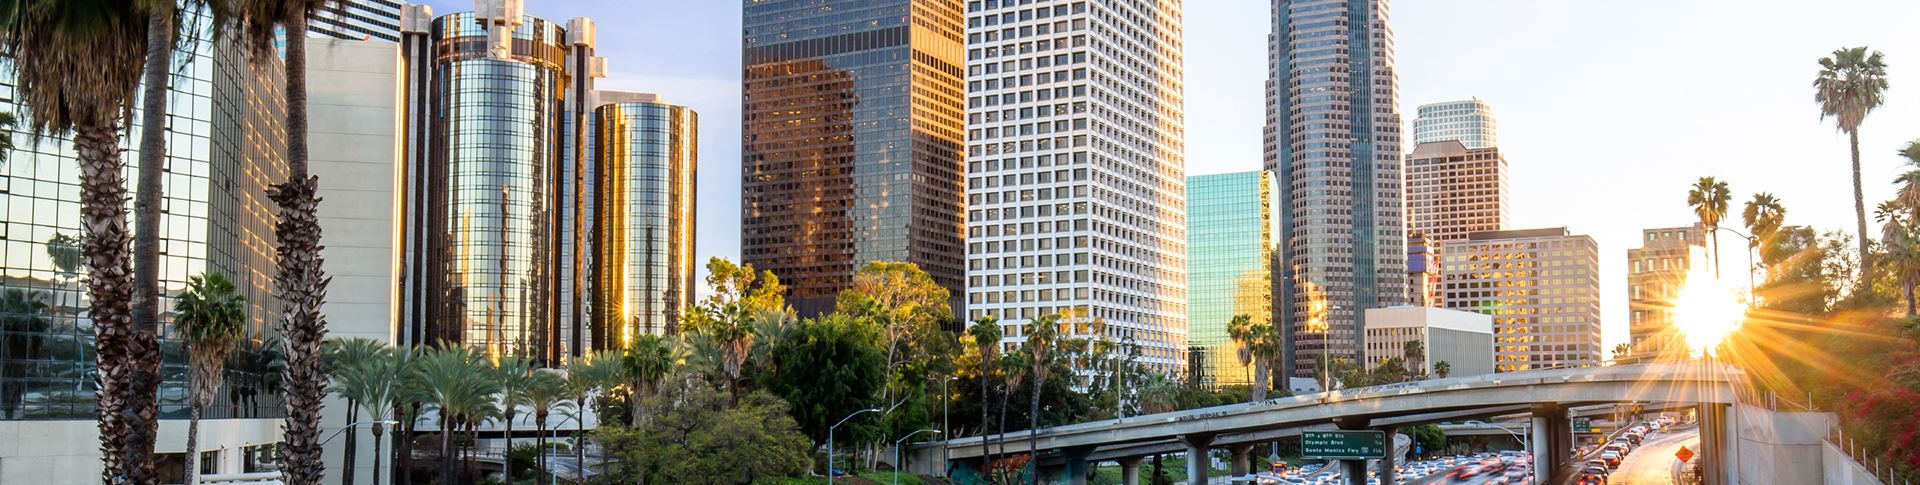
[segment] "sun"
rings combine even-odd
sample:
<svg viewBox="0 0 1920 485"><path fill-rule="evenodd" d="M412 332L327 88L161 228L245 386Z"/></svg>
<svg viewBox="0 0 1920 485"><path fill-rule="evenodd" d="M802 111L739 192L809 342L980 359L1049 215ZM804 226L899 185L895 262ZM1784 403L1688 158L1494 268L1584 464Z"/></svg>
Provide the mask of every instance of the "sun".
<svg viewBox="0 0 1920 485"><path fill-rule="evenodd" d="M1692 356L1711 355L1715 347L1740 328L1746 315L1745 286L1730 285L1724 280L1716 277L1703 248L1696 248L1692 261L1702 262L1690 266L1681 291L1673 301L1674 328L1685 341Z"/></svg>

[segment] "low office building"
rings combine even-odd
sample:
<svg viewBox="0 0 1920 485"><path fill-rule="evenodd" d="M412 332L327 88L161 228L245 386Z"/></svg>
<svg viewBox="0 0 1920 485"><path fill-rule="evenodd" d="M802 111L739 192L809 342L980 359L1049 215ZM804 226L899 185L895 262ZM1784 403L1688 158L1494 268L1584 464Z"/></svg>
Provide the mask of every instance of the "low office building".
<svg viewBox="0 0 1920 485"><path fill-rule="evenodd" d="M1367 309L1364 314L1364 357L1369 370L1394 357L1400 357L1412 369L1437 377L1445 370L1446 377L1468 376L1493 373L1493 319L1489 316L1478 313L1418 306ZM1418 352L1411 355L1407 352L1409 342L1420 342Z"/></svg>

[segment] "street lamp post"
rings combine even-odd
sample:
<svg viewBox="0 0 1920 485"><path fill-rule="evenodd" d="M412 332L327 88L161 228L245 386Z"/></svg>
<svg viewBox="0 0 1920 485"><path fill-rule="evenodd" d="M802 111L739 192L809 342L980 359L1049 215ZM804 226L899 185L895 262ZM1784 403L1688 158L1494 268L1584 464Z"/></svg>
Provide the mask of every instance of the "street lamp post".
<svg viewBox="0 0 1920 485"><path fill-rule="evenodd" d="M930 432L936 434L942 434L942 431L931 429L922 429L908 434L895 441L896 459L894 463L893 484L898 485L898 479L903 463L903 457L902 442L911 437L921 433Z"/></svg>
<svg viewBox="0 0 1920 485"><path fill-rule="evenodd" d="M940 431L943 436L951 436L951 431L949 418L950 414L950 404L952 397L948 389L949 385L951 381L958 378L955 376L948 376L942 381L943 399L943 413L942 426ZM950 450L948 446L942 445L943 460L950 461Z"/></svg>
<svg viewBox="0 0 1920 485"><path fill-rule="evenodd" d="M834 454L834 431L839 425L843 424L848 420L858 415L869 412L878 412L881 410L874 407L853 412L829 427L827 470L828 480L830 484L834 481L834 470L833 466Z"/></svg>
<svg viewBox="0 0 1920 485"><path fill-rule="evenodd" d="M1748 263L1747 271L1749 278L1749 289L1748 300L1749 306L1753 305L1756 299L1755 292L1755 283L1754 273L1756 269L1754 254L1756 246L1758 242L1756 238L1727 227L1721 226L1716 226L1717 230L1724 231L1742 238L1748 242ZM1714 255L1716 267L1719 255L1717 253Z"/></svg>

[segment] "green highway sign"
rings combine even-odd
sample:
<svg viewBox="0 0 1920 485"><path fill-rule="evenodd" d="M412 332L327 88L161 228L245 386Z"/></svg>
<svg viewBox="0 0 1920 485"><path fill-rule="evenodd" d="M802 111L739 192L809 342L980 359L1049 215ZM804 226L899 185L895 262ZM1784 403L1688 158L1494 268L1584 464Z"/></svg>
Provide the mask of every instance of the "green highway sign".
<svg viewBox="0 0 1920 485"><path fill-rule="evenodd" d="M1304 431L1302 435L1302 448L1304 457L1314 459L1364 459L1384 457L1387 453L1385 432L1379 431Z"/></svg>
<svg viewBox="0 0 1920 485"><path fill-rule="evenodd" d="M1592 426L1591 418L1587 417L1573 417L1570 424L1571 432L1576 433L1593 433L1595 432Z"/></svg>

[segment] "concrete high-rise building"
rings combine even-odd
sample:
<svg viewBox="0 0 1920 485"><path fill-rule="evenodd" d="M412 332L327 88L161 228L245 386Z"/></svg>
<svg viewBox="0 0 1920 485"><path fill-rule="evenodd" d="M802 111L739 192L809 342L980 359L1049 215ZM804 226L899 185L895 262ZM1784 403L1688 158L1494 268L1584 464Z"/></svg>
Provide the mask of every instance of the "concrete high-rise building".
<svg viewBox="0 0 1920 485"><path fill-rule="evenodd" d="M1392 39L1386 0L1275 0L1270 43L1264 166L1276 174L1284 191L1280 211L1285 259L1278 280L1283 297L1280 310L1294 339L1295 375L1307 376L1320 355L1357 360L1359 356L1360 316L1363 309L1403 305L1407 290L1405 215L1402 208L1401 129Z"/></svg>
<svg viewBox="0 0 1920 485"><path fill-rule="evenodd" d="M311 37L327 37L351 40L371 40L389 42L401 41L401 27L402 12L407 3L399 0L335 0L320 5L309 19L308 32Z"/></svg>
<svg viewBox="0 0 1920 485"><path fill-rule="evenodd" d="M1257 324L1271 324L1274 320L1273 270L1278 256L1278 222L1274 212L1278 188L1270 171L1245 172L1187 177L1188 321L1188 361L1200 364L1188 371L1207 386L1251 384L1251 368L1238 360L1237 343L1229 336L1229 320L1244 314ZM1275 376L1290 376L1290 369L1276 369Z"/></svg>
<svg viewBox="0 0 1920 485"><path fill-rule="evenodd" d="M884 0L853 2L814 0L748 0L744 3L741 256L743 262L774 273L791 289L787 299L804 315L830 311L839 292L850 287L858 267L873 261L913 262L950 291L957 312L964 292L964 115L966 108L963 2L956 0Z"/></svg>
<svg viewBox="0 0 1920 485"><path fill-rule="evenodd" d="M1365 310L1364 316L1365 333L1364 358L1366 367L1370 370L1395 357L1403 359L1402 364L1426 374L1438 376L1437 363L1446 363L1447 377L1459 377L1494 373L1493 323L1491 317L1479 313L1426 307L1406 306ZM1420 342L1420 351L1408 359L1407 342Z"/></svg>
<svg viewBox="0 0 1920 485"><path fill-rule="evenodd" d="M1684 286L1689 269L1697 261L1704 261L1707 241L1703 226L1696 224L1691 226L1643 229L1642 247L1628 250L1629 326L1632 355L1658 356L1672 352L1684 352L1688 347L1673 328L1673 301Z"/></svg>
<svg viewBox="0 0 1920 485"><path fill-rule="evenodd" d="M967 14L968 270L967 298L971 316L994 315L1006 324L1008 344L1025 341L1021 325L1041 315L1064 312L1106 322L1106 338L1130 339L1142 346L1144 363L1170 373L1186 365L1188 314L1181 4L1174 0L1056 0L1029 2L970 2Z"/></svg>
<svg viewBox="0 0 1920 485"><path fill-rule="evenodd" d="M1483 313L1493 317L1496 372L1508 372L1569 365L1599 365L1602 334L1598 254L1597 245L1590 236L1570 234L1565 227L1556 228L1479 232L1470 234L1466 240L1447 243L1443 246L1448 261L1443 271L1446 308Z"/></svg>
<svg viewBox="0 0 1920 485"><path fill-rule="evenodd" d="M667 335L674 330L683 310L692 304L695 285L694 235L697 116L690 108L665 102L651 94L620 96L602 90L600 106L594 111L594 219L592 279L593 341L620 343L613 348L629 347L633 337L644 334Z"/></svg>
<svg viewBox="0 0 1920 485"><path fill-rule="evenodd" d="M244 329L248 337L229 361L224 383L201 415L199 448L203 473L235 473L252 469L261 453L279 448L283 413L278 393L267 390L277 377L263 342L273 339L280 310L275 283L277 205L266 196L271 186L285 181L284 70L277 59L257 59L230 39L208 39L210 17L204 10L188 12L181 20L186 37L175 52L175 60L191 60L194 67L175 74L169 92L166 166L158 233L131 236L158 239L161 376L155 449L162 483L183 483L188 406L186 354L170 310L191 277L212 271L228 276L246 301ZM71 138L64 134L32 139L24 123L11 133L15 143L0 166L0 285L0 414L0 484L42 484L98 482L102 467L96 412L97 370L87 268L82 255L81 176ZM128 197L137 187L141 115L128 117L124 140ZM0 70L0 108L12 113L24 109L10 66Z"/></svg>
<svg viewBox="0 0 1920 485"><path fill-rule="evenodd" d="M1490 106L1484 100L1472 99L1425 104L1417 107L1417 115L1413 123L1414 137L1413 141L1415 145L1444 141L1460 141L1468 150L1498 147L1497 125Z"/></svg>
<svg viewBox="0 0 1920 485"><path fill-rule="evenodd" d="M1409 231L1422 234L1438 244L1463 240L1472 232L1504 230L1507 222L1509 201L1507 162L1496 147L1468 148L1459 141L1447 140L1419 144L1407 158L1405 181Z"/></svg>

